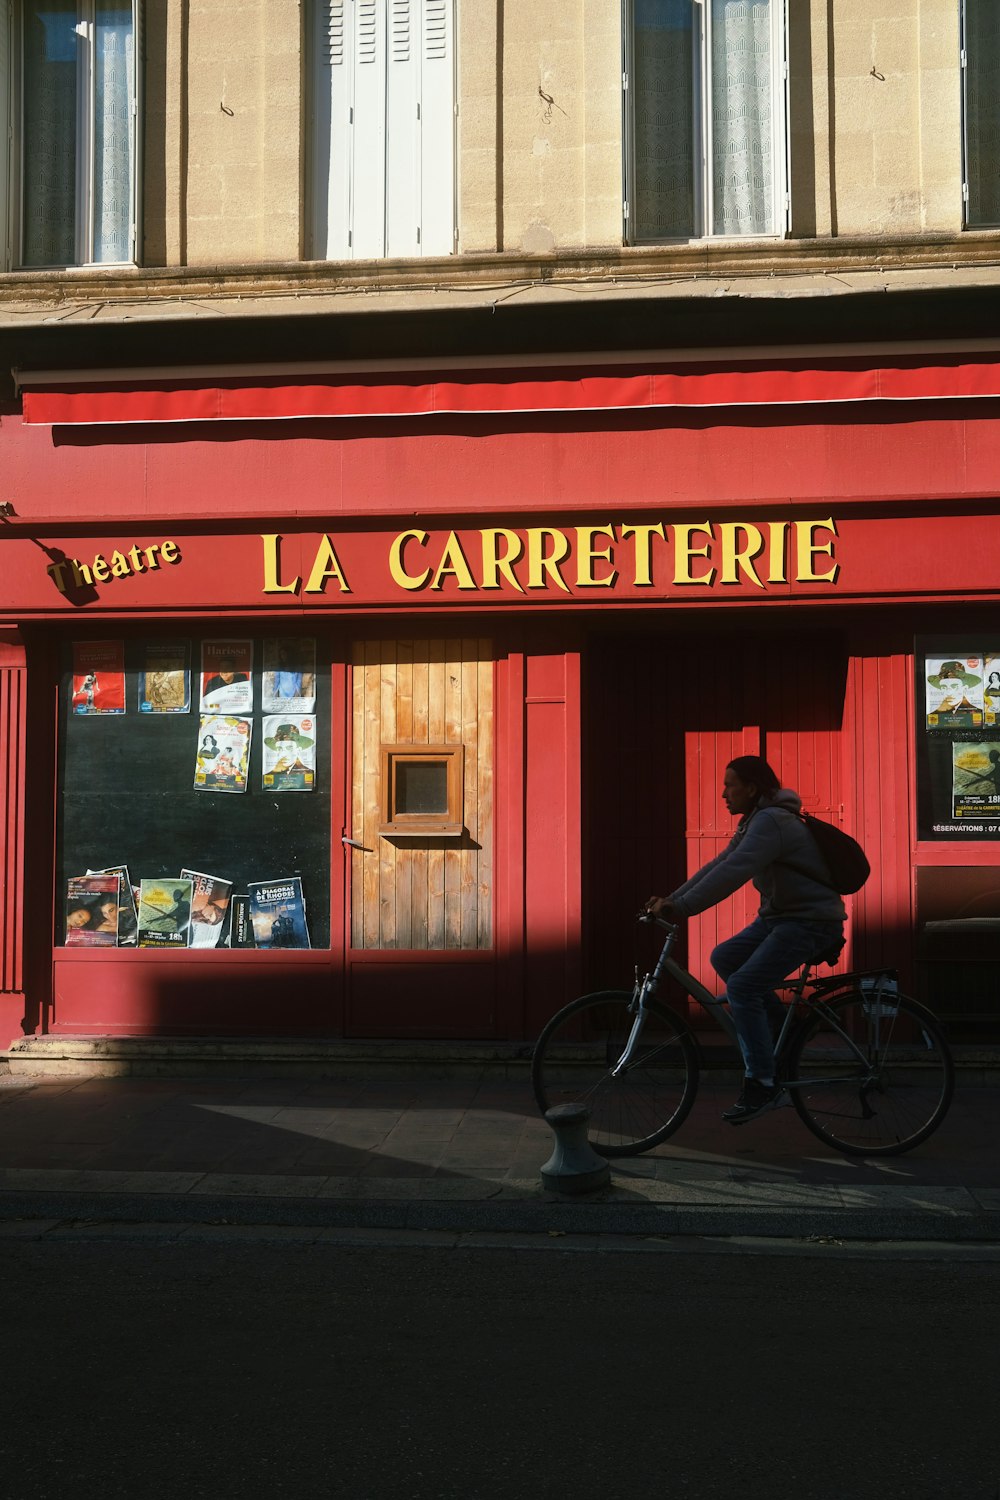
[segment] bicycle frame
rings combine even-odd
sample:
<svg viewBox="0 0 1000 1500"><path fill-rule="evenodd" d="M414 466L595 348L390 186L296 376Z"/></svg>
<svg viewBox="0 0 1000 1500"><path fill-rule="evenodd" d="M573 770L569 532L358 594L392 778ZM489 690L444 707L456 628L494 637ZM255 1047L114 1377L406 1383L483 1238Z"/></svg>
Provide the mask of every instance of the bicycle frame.
<svg viewBox="0 0 1000 1500"><path fill-rule="evenodd" d="M670 955L679 933L679 926L654 919L666 929L663 945L654 969L640 979L637 968L633 1002L635 1017L622 1053L610 1074L617 1079L628 1067L638 1046L645 1024L648 1000L655 996L665 974L674 979L685 993L696 1000L738 1046L738 1033L725 1000L714 995ZM802 1000L809 978L810 966L806 965L799 976L786 986L793 997L774 1045L775 1059L780 1058L795 1011ZM855 1041L823 1004L822 995L818 993L814 1002L866 1071L873 1076L876 1070ZM882 997L894 979L891 970L872 970L865 975L873 980L872 1001L878 1008L875 1013L876 1022L880 1021L883 1002ZM837 992L850 986L858 975L839 975L813 982L821 992ZM821 1080L799 1079L784 1084L790 1088L810 1087ZM858 1083L856 1077L847 1081Z"/></svg>
<svg viewBox="0 0 1000 1500"><path fill-rule="evenodd" d="M734 1042L738 1042L736 1029L724 1001L715 996L699 981L670 956L679 931L676 925L663 923L666 933L661 951L653 970L640 979L637 968L633 1003L636 1013L624 1050L617 1064L611 1071L611 1077L618 1077L628 1066L638 1045L645 1022L647 1001L656 995L664 975L668 975L678 983L684 992L693 998L714 1017Z"/></svg>

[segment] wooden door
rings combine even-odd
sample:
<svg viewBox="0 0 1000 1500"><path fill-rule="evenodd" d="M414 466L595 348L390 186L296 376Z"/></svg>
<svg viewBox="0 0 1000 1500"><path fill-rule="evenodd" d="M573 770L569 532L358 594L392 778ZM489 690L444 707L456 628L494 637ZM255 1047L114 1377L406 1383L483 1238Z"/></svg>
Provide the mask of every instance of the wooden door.
<svg viewBox="0 0 1000 1500"><path fill-rule="evenodd" d="M788 632L747 636L720 646L718 684L713 687L715 706L701 705L701 728L696 722L686 729L688 874L725 848L736 826L720 798L726 762L742 754L761 754L778 774L782 785L800 793L805 811L838 823L843 813L840 784L842 728L845 702L846 650L842 638L834 633ZM709 961L712 949L754 919L759 903L754 886L749 885L688 924L689 960L692 970L719 992ZM729 723L718 728L719 715Z"/></svg>
<svg viewBox="0 0 1000 1500"><path fill-rule="evenodd" d="M679 635L616 636L593 642L588 654L588 717L585 791L588 955L587 989L628 983L632 961L632 916L645 895L669 893L726 847L736 826L720 798L725 765L740 754L763 754L784 784L800 792L806 810L836 822L842 820L841 767L847 655L842 640L834 634L785 632L772 635L761 633ZM752 885L686 924L687 961L693 972L718 991L709 960L712 949L754 918L758 902Z"/></svg>
<svg viewBox="0 0 1000 1500"><path fill-rule="evenodd" d="M487 639L361 640L353 646L352 735L352 797L350 865L350 1031L356 1035L436 1035L475 1036L492 1034L495 1006L493 869L494 707L494 664L492 644ZM381 830L385 822L382 748L411 744L462 747L462 834L452 837L400 837Z"/></svg>

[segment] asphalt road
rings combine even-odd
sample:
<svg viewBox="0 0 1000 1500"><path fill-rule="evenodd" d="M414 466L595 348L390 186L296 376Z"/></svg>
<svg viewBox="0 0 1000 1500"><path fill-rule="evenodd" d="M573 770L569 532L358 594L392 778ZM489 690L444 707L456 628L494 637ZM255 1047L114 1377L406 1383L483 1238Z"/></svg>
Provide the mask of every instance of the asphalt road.
<svg viewBox="0 0 1000 1500"><path fill-rule="evenodd" d="M996 1500L1000 1491L1000 1264L909 1260L891 1254L856 1258L565 1251L549 1243L534 1251L276 1245L253 1241L167 1243L139 1227L131 1240L30 1240L2 1243L4 1418L0 1432L0 1471L9 1500L112 1500L116 1497L356 1497L361 1500L628 1500L643 1496L758 1500Z"/></svg>

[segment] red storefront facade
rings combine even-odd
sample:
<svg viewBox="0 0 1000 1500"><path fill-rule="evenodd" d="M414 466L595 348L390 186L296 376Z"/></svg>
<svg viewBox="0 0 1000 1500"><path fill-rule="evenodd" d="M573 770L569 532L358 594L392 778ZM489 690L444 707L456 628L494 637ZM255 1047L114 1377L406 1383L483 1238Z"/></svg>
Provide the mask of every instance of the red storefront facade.
<svg viewBox="0 0 1000 1500"><path fill-rule="evenodd" d="M20 400L0 414L5 493L0 729L5 760L1 1025L6 1039L26 1034L526 1039L571 994L628 978L632 915L643 896L675 886L729 837L718 788L725 761L748 750L765 754L812 811L840 822L865 843L875 874L851 904L849 964L897 963L910 989L933 983L919 943L926 921L1000 916L1000 814L992 814L989 749L1000 734L986 696L988 657L1000 656L1000 541L996 521L1000 360L973 346L912 352L584 360L410 368L23 376ZM122 716L77 723L68 700L74 642L121 640L129 675L146 640L189 640L232 637L256 643L288 635L318 642L317 796L295 799L295 813L266 796L256 760L243 798L207 798L190 787L199 710L167 727L136 713L133 682ZM176 876L182 866L243 880L302 875L314 942L311 950L86 948L65 944L65 881L88 870L127 862L133 879ZM387 832L385 753L431 746L461 754L462 780L456 825L444 835ZM965 721L933 725L927 674L951 656L983 673ZM693 967L747 911L742 895L690 925ZM986 793L960 798L959 782L979 757Z"/></svg>

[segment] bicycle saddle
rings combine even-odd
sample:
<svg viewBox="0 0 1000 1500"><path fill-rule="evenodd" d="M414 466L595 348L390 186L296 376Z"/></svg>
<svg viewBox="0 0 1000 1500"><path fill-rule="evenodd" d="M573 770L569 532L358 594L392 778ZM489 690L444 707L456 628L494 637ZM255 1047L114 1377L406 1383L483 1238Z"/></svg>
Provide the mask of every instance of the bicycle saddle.
<svg viewBox="0 0 1000 1500"><path fill-rule="evenodd" d="M846 939L842 936L835 945L825 952L819 955L815 961L816 964L824 964L832 966L837 963L846 943Z"/></svg>

